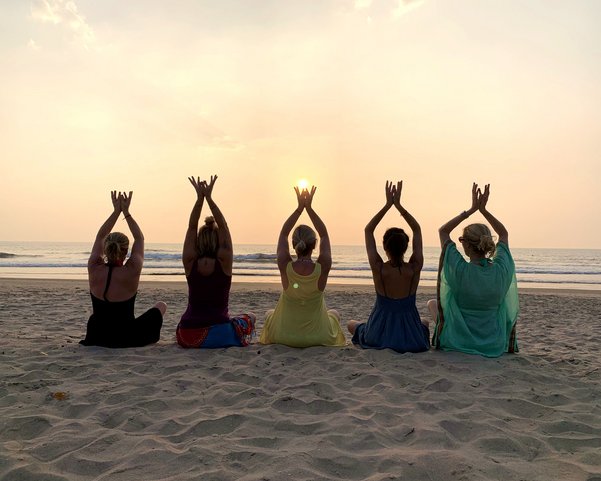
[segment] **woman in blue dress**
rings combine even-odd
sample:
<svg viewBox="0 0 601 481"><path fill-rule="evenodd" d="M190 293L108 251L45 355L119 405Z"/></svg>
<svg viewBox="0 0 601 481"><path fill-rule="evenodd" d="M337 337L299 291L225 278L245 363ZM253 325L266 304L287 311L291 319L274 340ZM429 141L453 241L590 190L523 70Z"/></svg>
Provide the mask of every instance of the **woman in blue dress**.
<svg viewBox="0 0 601 481"><path fill-rule="evenodd" d="M416 220L400 203L402 182L397 183L387 182L385 190L386 194L386 204L372 219L365 228L365 243L376 292L376 301L367 322L349 321L347 327L353 336L352 342L364 348L373 348L380 349L389 348L399 352L420 352L429 350L429 334L428 323L421 320L415 304L416 293L423 264L423 254L421 228ZM409 242L409 237L402 229L395 227L388 229L384 235L383 244L388 260L384 261L378 253L374 236L374 230L393 205L394 205L413 232L412 254L408 262L403 261Z"/></svg>

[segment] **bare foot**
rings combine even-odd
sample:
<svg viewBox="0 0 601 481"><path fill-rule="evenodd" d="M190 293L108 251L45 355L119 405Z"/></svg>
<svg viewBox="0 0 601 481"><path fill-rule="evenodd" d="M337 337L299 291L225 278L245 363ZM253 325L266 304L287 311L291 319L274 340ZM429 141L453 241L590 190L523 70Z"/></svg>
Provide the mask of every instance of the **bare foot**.
<svg viewBox="0 0 601 481"><path fill-rule="evenodd" d="M156 303L154 307L160 310L161 314L162 315L164 316L167 309L167 304L164 302L160 301Z"/></svg>

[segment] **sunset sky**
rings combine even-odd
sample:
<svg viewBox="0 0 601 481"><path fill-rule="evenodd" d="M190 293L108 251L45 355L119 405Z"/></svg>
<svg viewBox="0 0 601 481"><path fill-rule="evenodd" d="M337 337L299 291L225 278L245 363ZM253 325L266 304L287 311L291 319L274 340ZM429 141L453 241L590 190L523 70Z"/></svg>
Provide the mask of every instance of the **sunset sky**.
<svg viewBox="0 0 601 481"><path fill-rule="evenodd" d="M0 12L0 240L90 241L111 210L110 189L135 191L131 211L143 229L147 242L182 242L195 193L186 176L219 174L214 194L229 223L235 243L275 243L282 222L296 206L292 187L301 177L318 186L314 206L327 224L333 244L362 244L364 226L383 204L385 180L404 180L403 203L422 225L426 245L438 245L437 227L469 206L471 182L491 183L490 210L506 224L514 247L601 248L601 1L452 0L247 0L178 1L2 0ZM380 226L405 225L391 212Z"/></svg>

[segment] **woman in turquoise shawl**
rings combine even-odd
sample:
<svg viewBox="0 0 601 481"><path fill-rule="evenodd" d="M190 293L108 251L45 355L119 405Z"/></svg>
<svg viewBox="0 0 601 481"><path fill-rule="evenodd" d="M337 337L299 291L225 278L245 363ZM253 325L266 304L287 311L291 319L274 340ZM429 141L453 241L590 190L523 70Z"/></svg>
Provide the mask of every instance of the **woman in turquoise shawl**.
<svg viewBox="0 0 601 481"><path fill-rule="evenodd" d="M428 307L436 323L432 343L435 347L443 350L458 351L490 357L497 357L506 352L517 352L516 324L519 308L514 262L508 246L508 230L486 208L490 190L487 184L483 193L474 182L472 189L472 206L443 225L438 231L442 248L438 275L437 300L428 301ZM480 212L498 235L498 244L494 243L490 230L485 224L471 224L464 228L463 235L458 238L469 261L460 254L450 236L451 231L476 211Z"/></svg>

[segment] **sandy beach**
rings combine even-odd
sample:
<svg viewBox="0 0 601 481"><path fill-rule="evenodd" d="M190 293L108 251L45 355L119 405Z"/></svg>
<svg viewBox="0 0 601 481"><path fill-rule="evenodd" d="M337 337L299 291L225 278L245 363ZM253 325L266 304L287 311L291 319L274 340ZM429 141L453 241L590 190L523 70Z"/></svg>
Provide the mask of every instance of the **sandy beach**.
<svg viewBox="0 0 601 481"><path fill-rule="evenodd" d="M159 344L142 348L115 350L79 346L91 308L87 282L0 279L0 479L5 481L50 480L373 480L556 480L601 481L601 367L598 351L601 340L601 291L521 291L521 312L518 322L519 354L494 359L435 351L402 355L391 351L361 350L350 344L342 348L295 349L277 345L263 346L254 341L249 347L212 350L185 350L174 344L175 327L186 305L186 283L142 283L138 294L137 314L163 299L169 306ZM349 319L366 320L375 299L372 286L331 286L327 292L327 305L340 311L344 326ZM236 283L232 288L230 311L255 311L261 330L263 313L275 305L280 289L279 285ZM421 315L426 316L425 300L434 296L434 288L419 288L418 304Z"/></svg>

